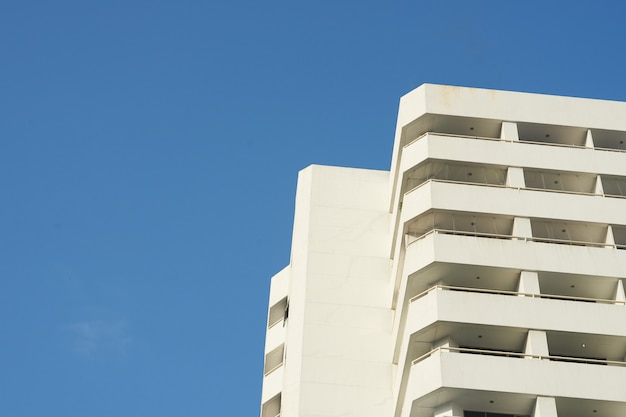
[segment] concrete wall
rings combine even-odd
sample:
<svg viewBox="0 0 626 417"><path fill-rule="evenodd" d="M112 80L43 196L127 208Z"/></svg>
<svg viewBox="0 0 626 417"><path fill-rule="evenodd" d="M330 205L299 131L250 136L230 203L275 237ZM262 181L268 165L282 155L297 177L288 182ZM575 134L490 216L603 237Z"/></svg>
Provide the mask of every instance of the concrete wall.
<svg viewBox="0 0 626 417"><path fill-rule="evenodd" d="M392 314L388 292L391 261L386 255L389 218L386 205L388 172L311 166L300 173L298 185L291 264L290 307L287 329L284 390L282 394L282 417L345 416L363 417L389 415L391 402L391 332Z"/></svg>

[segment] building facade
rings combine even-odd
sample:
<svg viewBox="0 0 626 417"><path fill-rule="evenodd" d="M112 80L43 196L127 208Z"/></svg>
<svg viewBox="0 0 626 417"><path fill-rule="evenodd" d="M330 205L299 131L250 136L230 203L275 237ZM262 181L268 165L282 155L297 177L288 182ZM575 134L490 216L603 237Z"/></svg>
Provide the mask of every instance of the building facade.
<svg viewBox="0 0 626 417"><path fill-rule="evenodd" d="M619 417L626 416L626 170L626 103L425 84L401 98L390 172L313 165L299 172L290 264L271 279L261 417Z"/></svg>

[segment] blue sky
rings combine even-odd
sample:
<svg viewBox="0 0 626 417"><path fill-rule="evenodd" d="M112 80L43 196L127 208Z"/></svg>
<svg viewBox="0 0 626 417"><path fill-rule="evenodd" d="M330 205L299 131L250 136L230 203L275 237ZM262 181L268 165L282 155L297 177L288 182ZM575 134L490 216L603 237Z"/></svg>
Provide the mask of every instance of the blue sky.
<svg viewBox="0 0 626 417"><path fill-rule="evenodd" d="M4 1L0 6L0 415L85 417L134 416L258 416L261 386L265 321L270 277L288 264L297 172L311 163L389 169L397 106L400 96L426 82L587 97L626 101L623 2L386 1L229 1Z"/></svg>

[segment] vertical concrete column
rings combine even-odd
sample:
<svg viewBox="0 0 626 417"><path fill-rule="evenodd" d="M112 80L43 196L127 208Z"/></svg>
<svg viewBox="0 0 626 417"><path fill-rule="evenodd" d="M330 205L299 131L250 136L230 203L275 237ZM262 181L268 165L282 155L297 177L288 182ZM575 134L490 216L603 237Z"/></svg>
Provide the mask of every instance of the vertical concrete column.
<svg viewBox="0 0 626 417"><path fill-rule="evenodd" d="M591 130L588 129L587 132L586 136L585 147L593 149L594 148L594 144Z"/></svg>
<svg viewBox="0 0 626 417"><path fill-rule="evenodd" d="M626 302L626 294L624 288L623 281L620 279L618 279L614 296L614 300L617 301Z"/></svg>
<svg viewBox="0 0 626 417"><path fill-rule="evenodd" d="M613 246L615 245L614 234L613 236L612 226L610 225L607 226L607 231L605 241L606 245Z"/></svg>
<svg viewBox="0 0 626 417"><path fill-rule="evenodd" d="M448 284L443 280L439 280L434 282L433 282L428 285L428 288L432 288L436 286L447 286Z"/></svg>
<svg viewBox="0 0 626 417"><path fill-rule="evenodd" d="M599 195L603 196L604 194L603 186L601 177L602 176L598 175L596 177L594 193L597 195Z"/></svg>
<svg viewBox="0 0 626 417"><path fill-rule="evenodd" d="M506 140L519 141L519 137L518 133L517 124L514 122L503 122L501 127L501 131L500 138Z"/></svg>
<svg viewBox="0 0 626 417"><path fill-rule="evenodd" d="M531 222L529 218L514 217L513 228L512 234L516 237L532 237L532 231Z"/></svg>
<svg viewBox="0 0 626 417"><path fill-rule="evenodd" d="M450 337L445 337L433 343L432 348L433 350L440 347L445 348L447 347L452 348L458 348L459 346L457 342L453 339Z"/></svg>
<svg viewBox="0 0 626 417"><path fill-rule="evenodd" d="M449 402L435 408L433 415L433 417L463 417L463 409L453 402Z"/></svg>
<svg viewBox="0 0 626 417"><path fill-rule="evenodd" d="M538 330L529 330L526 341L524 353L530 355L535 355L548 356L549 352L546 332Z"/></svg>
<svg viewBox="0 0 626 417"><path fill-rule="evenodd" d="M507 171L506 186L514 188L525 188L525 182L523 168L519 167L508 167Z"/></svg>
<svg viewBox="0 0 626 417"><path fill-rule="evenodd" d="M555 399L552 397L537 397L533 411L532 417L558 417Z"/></svg>
<svg viewBox="0 0 626 417"><path fill-rule="evenodd" d="M518 292L530 294L540 294L540 290L538 278L538 273L529 271L522 271L519 278L518 287ZM523 294L519 296L524 296Z"/></svg>

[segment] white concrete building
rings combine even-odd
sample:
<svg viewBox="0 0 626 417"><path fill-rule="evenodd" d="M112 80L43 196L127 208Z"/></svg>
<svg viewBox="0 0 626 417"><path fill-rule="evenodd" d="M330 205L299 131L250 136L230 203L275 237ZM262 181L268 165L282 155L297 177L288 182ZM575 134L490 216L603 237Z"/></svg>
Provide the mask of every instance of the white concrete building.
<svg viewBox="0 0 626 417"><path fill-rule="evenodd" d="M626 103L424 84L401 99L390 172L311 165L299 174L290 264L271 279L261 417L496 417L519 416L548 417L626 417L626 249Z"/></svg>

